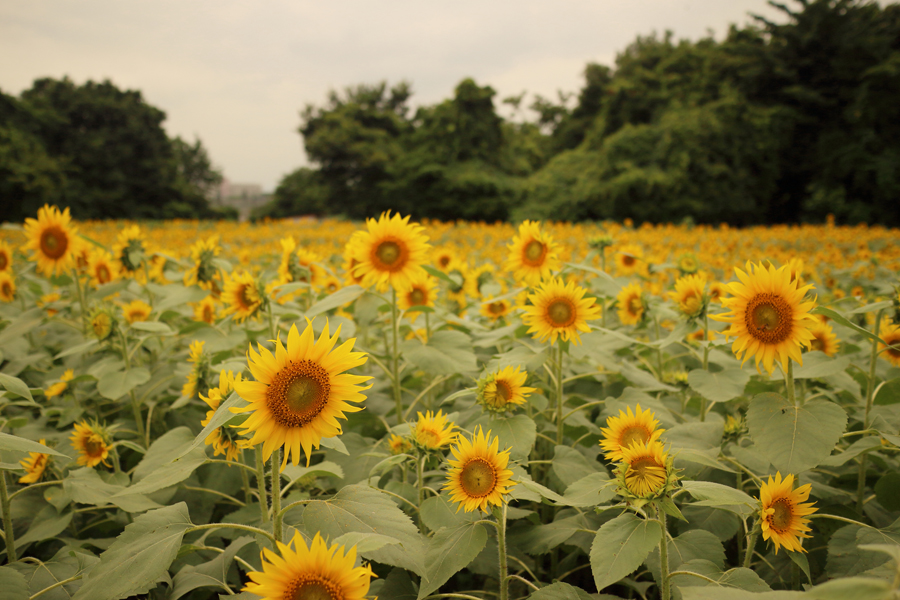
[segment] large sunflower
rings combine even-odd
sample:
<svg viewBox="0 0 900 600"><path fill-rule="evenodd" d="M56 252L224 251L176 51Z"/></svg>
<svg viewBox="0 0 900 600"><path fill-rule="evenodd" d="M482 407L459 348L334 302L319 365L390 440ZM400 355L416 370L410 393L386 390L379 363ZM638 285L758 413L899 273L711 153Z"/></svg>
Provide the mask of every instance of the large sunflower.
<svg viewBox="0 0 900 600"><path fill-rule="evenodd" d="M252 571L247 574L252 581L247 583L243 590L260 596L264 600L363 600L369 590L371 577L377 577L366 564L355 568L356 545L345 552L344 547L336 544L329 547L317 532L308 548L299 530L295 532L291 541L292 547L277 541L279 555L265 547L262 552L262 572Z"/></svg>
<svg viewBox="0 0 900 600"><path fill-rule="evenodd" d="M558 258L558 246L550 235L541 230L540 222L525 220L519 227L518 234L509 245L509 254L504 268L513 274L516 279L532 286L536 285L543 279L549 278L553 272L560 268L560 262Z"/></svg>
<svg viewBox="0 0 900 600"><path fill-rule="evenodd" d="M632 283L621 289L616 298L618 307L617 311L620 321L625 325L634 325L640 322L643 317L646 308L642 290L638 283Z"/></svg>
<svg viewBox="0 0 900 600"><path fill-rule="evenodd" d="M243 408L232 408L235 413L251 412L250 416L244 421L242 434L253 432L250 444L255 446L263 441L263 458L267 459L277 447L285 446L282 469L286 464L292 454L294 465L299 465L301 448L309 461L313 447L319 448L320 440L343 433L338 419L346 419L345 412L358 412L363 408L352 404L365 401L363 383L372 378L343 372L364 364L368 357L362 352L352 352L355 337L335 348L340 331L340 327L330 336L328 323L316 341L311 322L301 335L294 324L289 331L286 348L278 338L274 355L260 344L256 353L251 346L248 352L249 367L256 380L235 382L235 390L251 404Z"/></svg>
<svg viewBox="0 0 900 600"><path fill-rule="evenodd" d="M775 545L776 555L780 546L784 546L787 550L805 552L801 544L801 539L812 537L806 534L811 530L808 526L810 520L804 517L819 510L813 507L813 503L806 503L811 489L811 483L793 489L794 476L790 474L783 478L778 471L775 478L769 477L768 482L764 482L760 488L761 519L762 535L765 540L771 540Z"/></svg>
<svg viewBox="0 0 900 600"><path fill-rule="evenodd" d="M755 355L757 370L761 362L770 375L774 370L774 363L777 359L786 372L788 367L790 358L802 365L801 346L810 346L813 339L810 327L815 324L815 318L808 313L815 305L814 301L804 301L805 294L813 285L798 287L797 281L790 281L790 271L785 267L756 265L748 262L747 273L735 267L735 273L741 281L729 283L728 289L732 297L721 300L725 307L730 309L731 313L709 316L714 319L729 323L731 327L722 333L726 336L737 336L732 347L734 354L745 361Z"/></svg>
<svg viewBox="0 0 900 600"><path fill-rule="evenodd" d="M479 403L487 410L491 412L504 413L524 404L526 399L536 389L524 386L527 376L527 371L521 371L521 366L514 367L508 366L501 370L490 373L477 382L478 393L477 398Z"/></svg>
<svg viewBox="0 0 900 600"><path fill-rule="evenodd" d="M33 251L38 271L47 275L70 271L75 265L74 247L77 234L77 227L72 224L68 206L62 213L56 206L43 205L38 211L38 219L29 218L25 220L24 228L28 240L22 249Z"/></svg>
<svg viewBox="0 0 900 600"><path fill-rule="evenodd" d="M607 427L601 428L604 438L599 442L607 459L616 462L623 460L624 456L623 451L634 443L639 442L646 444L657 441L665 429L658 429L659 421L655 419L654 413L648 409L643 411L638 403L633 414L630 406L626 408L627 413L619 409L619 416L612 416L607 419Z"/></svg>
<svg viewBox="0 0 900 600"><path fill-rule="evenodd" d="M83 466L94 467L101 463L107 466L106 460L112 447L108 442L106 432L98 424L90 424L86 421L74 424L74 430L70 438L72 445L79 453L77 463Z"/></svg>
<svg viewBox="0 0 900 600"><path fill-rule="evenodd" d="M229 461L236 461L242 448L249 447L248 440L238 438L229 427L222 426L216 429L205 438L206 445L212 445L214 450L214 456L223 455ZM205 419L201 421L201 426L205 427L213 416L221 403L235 389L235 384L243 381L240 372L236 375L231 371L222 370L219 374L219 386L209 389L206 396L200 393L199 397L210 407Z"/></svg>
<svg viewBox="0 0 900 600"><path fill-rule="evenodd" d="M38 452L30 452L28 457L20 461L20 465L25 469L26 474L17 481L23 484L29 484L38 482L42 477L49 463L50 455ZM46 439L39 439L40 444L46 445Z"/></svg>
<svg viewBox="0 0 900 600"><path fill-rule="evenodd" d="M357 240L357 257L358 263L354 268L354 276L363 278L365 285L375 284L380 291L386 290L388 284L396 289L409 287L411 276L421 270L421 266L426 263L431 246L427 243L428 237L423 233L424 229L421 225L408 223L410 216L401 218L398 213L391 217L389 211L382 214L378 220L367 218L367 229Z"/></svg>
<svg viewBox="0 0 900 600"><path fill-rule="evenodd" d="M451 452L455 458L447 460L451 467L447 474L447 483L441 488L449 491L453 502L459 503L457 510L464 509L467 513L475 510L488 511L488 505L501 506L510 490L517 483L511 480L513 473L507 467L509 460L509 449L498 452L499 437L492 437L489 430L486 435L480 426L471 440L461 436L457 440L457 446L451 446Z"/></svg>
<svg viewBox="0 0 900 600"><path fill-rule="evenodd" d="M222 312L223 316L234 314L234 322L240 323L247 319L256 315L263 303L263 296L256 280L249 272L238 272L231 275L224 273L224 289L221 296L226 305Z"/></svg>
<svg viewBox="0 0 900 600"><path fill-rule="evenodd" d="M622 462L626 467L624 477L625 485L628 491L635 496L642 498L652 497L657 494L666 483L668 476L667 468L668 456L664 449L663 444L657 441L646 442L636 441L622 450Z"/></svg>
<svg viewBox="0 0 900 600"><path fill-rule="evenodd" d="M424 416L420 411L418 414L418 420L412 431L412 437L416 443L426 450L438 450L454 442L457 436L454 432L456 425L452 422L448 422L447 417L440 410L435 414L428 410Z"/></svg>
<svg viewBox="0 0 900 600"><path fill-rule="evenodd" d="M576 345L580 343L580 332L590 331L587 321L599 318L601 309L592 297L586 298L584 296L587 290L570 282L565 284L557 277L540 284L534 294L529 294L528 298L532 304L524 307L523 323L530 327L527 333L533 333L533 336L543 342L549 338L551 344L555 344L558 337L565 341L572 340Z"/></svg>

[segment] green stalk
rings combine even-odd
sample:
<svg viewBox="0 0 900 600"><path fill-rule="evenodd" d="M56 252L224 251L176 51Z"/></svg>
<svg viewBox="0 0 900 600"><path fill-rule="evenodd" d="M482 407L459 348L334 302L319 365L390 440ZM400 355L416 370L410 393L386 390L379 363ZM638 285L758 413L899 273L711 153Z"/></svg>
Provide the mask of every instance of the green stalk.
<svg viewBox="0 0 900 600"><path fill-rule="evenodd" d="M393 338L392 361L391 365L392 371L393 394L396 406L398 424L403 424L403 410L401 384L399 376L399 352L398 348L399 328L399 314L397 302L396 290L392 287L391 309L392 313L392 332Z"/></svg>
<svg viewBox="0 0 900 600"><path fill-rule="evenodd" d="M250 489L250 484L247 469L243 468L239 469L242 479L242 485L244 493L244 497L245 503L249 503L252 499L252 495ZM240 450L239 457L240 462L243 464L244 459L244 455L243 450Z"/></svg>
<svg viewBox="0 0 900 600"><path fill-rule="evenodd" d="M703 330L704 334L704 342L705 344L703 354L702 366L703 370L708 371L709 343L709 324L708 311L704 309L704 326ZM700 395L700 421L704 423L707 411L707 399L702 395Z"/></svg>
<svg viewBox="0 0 900 600"><path fill-rule="evenodd" d="M72 269L72 276L76 284L76 290L81 312L82 331L86 336L88 329L84 296L79 275L76 269Z"/></svg>
<svg viewBox="0 0 900 600"><path fill-rule="evenodd" d="M273 452L271 458L271 484L272 506L274 535L277 542L281 542L283 535L282 526L283 516L281 512L281 486L280 477L281 448L276 448Z"/></svg>
<svg viewBox="0 0 900 600"><path fill-rule="evenodd" d="M2 506L5 540L9 563L17 561L17 557L13 527L10 506L10 501L7 486L7 473L4 469L0 475L0 502L2 502Z"/></svg>
<svg viewBox="0 0 900 600"><path fill-rule="evenodd" d="M787 369L785 373L785 383L788 400L792 405L797 406L793 374L792 360L788 359Z"/></svg>
<svg viewBox="0 0 900 600"><path fill-rule="evenodd" d="M427 535L428 531L422 517L421 507L424 500L424 492L425 490L423 474L424 476L424 464L427 456L422 456L416 460L417 478L418 505L420 509L418 512L418 523L420 531L423 535Z"/></svg>
<svg viewBox="0 0 900 600"><path fill-rule="evenodd" d="M870 426L870 413L873 402L875 383L875 373L877 364L878 344L877 338L879 337L881 320L884 313L884 308L877 313L874 331L874 335L876 339L872 341L872 345L866 391L866 401L864 417L864 430L868 430ZM862 515L866 482L867 458L867 454L864 453L861 458L858 476L857 499L857 511Z"/></svg>
<svg viewBox="0 0 900 600"><path fill-rule="evenodd" d="M497 528L498 540L499 572L499 580L500 584L499 595L499 600L508 600L509 596L508 588L509 584L508 567L506 545L507 504L503 501L500 511L500 515Z"/></svg>
<svg viewBox="0 0 900 600"><path fill-rule="evenodd" d="M256 460L257 482L262 523L269 523L268 500L265 479L265 465L262 452L262 447L258 445L254 447Z"/></svg>
<svg viewBox="0 0 900 600"><path fill-rule="evenodd" d="M668 549L667 545L668 541L666 518L666 514L658 503L656 507L658 520L661 526L660 555L661 580L662 584L661 589L661 600L670 600L671 597L669 568Z"/></svg>
<svg viewBox="0 0 900 600"><path fill-rule="evenodd" d="M761 529L760 520L757 518L747 538L747 545L742 566L745 568L751 568L753 555L756 543Z"/></svg>
<svg viewBox="0 0 900 600"><path fill-rule="evenodd" d="M142 440L147 439L147 434L145 429L139 400L136 397L133 390L129 390L129 394L133 413L133 417L136 423L136 429L138 433L138 437ZM131 364L127 338L121 328L117 327L121 342L124 361L127 373L130 369Z"/></svg>
<svg viewBox="0 0 900 600"><path fill-rule="evenodd" d="M562 445L564 422L562 413L564 404L563 383L563 350L561 344L558 348L556 366L556 387L557 413L556 417L557 425L557 445Z"/></svg>

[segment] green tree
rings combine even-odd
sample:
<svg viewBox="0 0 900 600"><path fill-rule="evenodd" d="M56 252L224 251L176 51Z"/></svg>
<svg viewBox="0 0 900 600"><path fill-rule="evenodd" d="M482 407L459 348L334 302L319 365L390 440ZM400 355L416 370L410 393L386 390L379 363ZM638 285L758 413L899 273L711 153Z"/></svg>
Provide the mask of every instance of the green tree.
<svg viewBox="0 0 900 600"><path fill-rule="evenodd" d="M322 180L320 172L306 167L301 167L283 177L279 184L274 192L272 201L263 206L253 210L250 218L254 220L265 218L281 218L304 215L316 215L335 214L329 203L329 188Z"/></svg>

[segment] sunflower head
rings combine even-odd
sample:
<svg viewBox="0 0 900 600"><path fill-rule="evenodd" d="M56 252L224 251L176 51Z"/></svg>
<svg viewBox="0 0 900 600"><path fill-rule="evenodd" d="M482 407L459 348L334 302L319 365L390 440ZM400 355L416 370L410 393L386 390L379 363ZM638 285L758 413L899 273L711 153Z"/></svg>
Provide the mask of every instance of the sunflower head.
<svg viewBox="0 0 900 600"><path fill-rule="evenodd" d="M810 331L813 337L810 343L809 349L813 351L820 351L830 357L835 356L840 348L840 343L833 331L830 325L817 319L810 327Z"/></svg>
<svg viewBox="0 0 900 600"><path fill-rule="evenodd" d="M26 484L37 483L42 478L50 460L50 455L38 452L30 452L28 457L20 461L20 464L27 473L18 480L19 483ZM39 441L40 444L46 445L46 440L42 438Z"/></svg>
<svg viewBox="0 0 900 600"><path fill-rule="evenodd" d="M457 436L454 432L456 425L452 422L448 422L447 416L440 410L435 414L428 410L424 415L419 411L418 420L413 430L412 438L416 445L424 451L439 451L455 441Z"/></svg>
<svg viewBox="0 0 900 600"><path fill-rule="evenodd" d="M408 284L401 288L397 292L397 299L399 308L408 311L412 308L417 306L434 307L437 294L437 280L422 269L409 277ZM415 311L407 312L407 318L411 321L415 321L419 313Z"/></svg>
<svg viewBox="0 0 900 600"><path fill-rule="evenodd" d="M318 286L324 276L324 271L317 263L321 261L321 257L305 248L299 247L293 237L290 236L281 240L282 256L278 271L281 282L286 283L302 282L308 284L312 287Z"/></svg>
<svg viewBox="0 0 900 600"><path fill-rule="evenodd" d="M348 285L363 285L364 281L364 276L356 274L356 268L360 263L360 256L363 251L361 245L364 239L367 235L367 231L356 231L351 236L344 248L343 255L343 267L345 274L345 280Z"/></svg>
<svg viewBox="0 0 900 600"><path fill-rule="evenodd" d="M98 287L114 281L118 278L118 272L119 268L115 264L113 257L109 252L100 248L94 248L89 255L87 271L92 283Z"/></svg>
<svg viewBox="0 0 900 600"><path fill-rule="evenodd" d="M886 343L879 343L878 346L880 354L895 366L900 367L900 326L892 323L888 320L884 319L879 330L879 337Z"/></svg>
<svg viewBox="0 0 900 600"><path fill-rule="evenodd" d="M248 272L240 272L233 274L224 274L224 290L222 294L222 298L226 305L223 311L223 316L234 315L234 321L240 323L249 318L256 317L261 308L263 308L266 297L265 291L260 288L260 283Z"/></svg>
<svg viewBox="0 0 900 600"><path fill-rule="evenodd" d="M722 300L729 295L728 289L726 283L715 281L710 283L709 287L708 296L710 302L722 303Z"/></svg>
<svg viewBox="0 0 900 600"><path fill-rule="evenodd" d="M54 275L71 270L75 267L75 241L77 237L77 227L72 223L68 206L61 213L56 206L45 205L38 210L38 219L27 218L24 227L28 242L21 249L33 251L33 258L37 263L37 271L48 275Z"/></svg>
<svg viewBox="0 0 900 600"><path fill-rule="evenodd" d="M608 233L605 232L593 237L588 241L589 247L602 254L606 251L604 250L614 244L614 238Z"/></svg>
<svg viewBox="0 0 900 600"><path fill-rule="evenodd" d="M214 456L224 455L227 461L236 461L242 449L250 446L248 440L240 438L232 428L222 426L216 429L207 436L205 440L206 445L212 445L214 450ZM201 426L205 427L213 416L221 403L233 391L236 383L241 381L242 377L240 373L236 375L231 371L221 370L219 376L219 385L209 389L206 396L200 393L199 397L210 407L205 419L201 421Z"/></svg>
<svg viewBox="0 0 900 600"><path fill-rule="evenodd" d="M7 302L11 302L15 300L17 287L16 289L15 280L11 272L5 271L0 271L0 300Z"/></svg>
<svg viewBox="0 0 900 600"><path fill-rule="evenodd" d="M51 385L45 392L45 397L49 398L61 395L67 388L69 383L74 377L74 371L71 369L67 369L63 374L58 382Z"/></svg>
<svg viewBox="0 0 900 600"><path fill-rule="evenodd" d="M807 552L802 547L802 539L808 537L810 519L803 518L817 511L813 506L814 503L807 503L812 484L807 484L794 489L794 476L790 474L783 479L779 471L774 478L769 477L768 482L764 482L760 488L760 522L763 538L774 542L776 554L781 545L790 551Z"/></svg>
<svg viewBox="0 0 900 600"><path fill-rule="evenodd" d="M618 493L633 503L641 504L650 500L662 498L673 491L677 484L678 477L673 465L673 459L659 441L644 442L636 441L622 451L622 459L616 471L618 486Z"/></svg>
<svg viewBox="0 0 900 600"><path fill-rule="evenodd" d="M503 369L487 374L477 381L477 400L487 412L502 414L524 404L526 399L536 389L523 386L527 378L527 371L522 371L520 366L508 366Z"/></svg>
<svg viewBox="0 0 900 600"><path fill-rule="evenodd" d="M571 339L575 344L580 344L580 332L590 332L587 321L599 318L601 309L592 297L584 298L587 290L570 282L563 284L560 279L556 278L541 283L534 294L527 295L532 305L524 307L523 323L531 328L527 332L532 333L534 338L544 342L549 338L551 344L555 344L558 337L567 342Z"/></svg>
<svg viewBox="0 0 900 600"><path fill-rule="evenodd" d="M356 258L358 263L354 268L354 275L363 279L364 285L375 285L379 291L385 291L389 285L397 290L409 287L411 276L419 272L426 261L431 247L421 225L409 222L409 216L401 218L399 214L391 216L389 211L382 214L378 220L367 218L367 230L359 237Z"/></svg>
<svg viewBox="0 0 900 600"><path fill-rule="evenodd" d="M455 446L451 446L451 452L454 458L448 460L450 468L447 474L447 481L442 489L449 490L452 501L458 503L457 512L462 509L469 513L477 509L487 513L489 505L501 506L513 486L518 484L512 480L512 471L507 468L509 460L509 448L498 453L499 437L491 437L491 431L485 433L479 426L471 440L463 436L458 436Z"/></svg>
<svg viewBox="0 0 900 600"><path fill-rule="evenodd" d="M79 453L77 461L79 465L93 468L102 463L106 466L111 466L106 462L111 448L109 431L95 422L83 421L74 425L74 430L70 438L72 445Z"/></svg>
<svg viewBox="0 0 900 600"><path fill-rule="evenodd" d="M509 254L506 262L505 269L513 274L516 280L532 286L550 277L553 272L559 269L561 265L558 258L558 244L554 242L552 237L541 229L540 222L526 220L520 226L517 234L509 246Z"/></svg>
<svg viewBox="0 0 900 600"><path fill-rule="evenodd" d="M699 269L700 264L696 255L692 252L686 252L681 254L677 260L677 266L682 275L690 275L696 273Z"/></svg>
<svg viewBox="0 0 900 600"><path fill-rule="evenodd" d="M99 306L93 310L90 316L90 321L91 329L94 335L98 340L102 341L111 337L116 330L117 323L110 308L106 306Z"/></svg>
<svg viewBox="0 0 900 600"><path fill-rule="evenodd" d="M372 386L362 386L371 377L354 375L344 372L366 363L366 353L352 351L355 337L335 348L340 332L340 326L331 336L327 322L317 341L310 322L300 334L295 324L289 330L286 347L280 339L276 340L274 354L260 344L256 353L251 346L248 351L248 367L256 380L235 382L235 390L249 403L246 407L230 409L236 413L251 413L242 426L242 434L253 433L250 445L263 444L263 455L267 460L275 449L284 446L282 470L292 455L294 465L299 465L301 448L309 463L313 447L318 448L322 438L333 437L343 432L337 419L346 419L345 413L359 411L363 408L350 403L361 403L366 399L362 392Z"/></svg>
<svg viewBox="0 0 900 600"><path fill-rule="evenodd" d="M221 252L218 235L214 235L204 240L199 240L192 245L190 250L192 265L184 274L183 281L185 286L198 285L204 289L210 290L218 286L216 281L219 271L213 261Z"/></svg>
<svg viewBox="0 0 900 600"><path fill-rule="evenodd" d="M193 305L193 319L196 321L201 321L211 325L215 323L218 317L218 306L216 300L212 295L208 295L201 301Z"/></svg>
<svg viewBox="0 0 900 600"><path fill-rule="evenodd" d="M13 254L12 247L3 240L0 240L0 272L12 272Z"/></svg>
<svg viewBox="0 0 900 600"><path fill-rule="evenodd" d="M263 549L261 556L262 571L252 571L247 574L251 581L241 590L258 595L264 600L364 600L370 586L370 579L376 576L367 565L353 567L356 560L356 545L345 552L344 547L336 544L328 546L319 533L315 534L311 544L307 545L299 531L295 531L289 545L277 542L278 554L267 548Z"/></svg>
<svg viewBox="0 0 900 600"><path fill-rule="evenodd" d="M665 430L658 428L659 422L651 410L642 410L638 403L633 413L630 406L623 412L620 408L618 416L612 416L607 419L607 427L601 428L604 438L599 442L607 459L614 462L623 461L625 449L638 442L646 444L657 441Z"/></svg>
<svg viewBox="0 0 900 600"><path fill-rule="evenodd" d="M625 325L636 325L642 320L647 307L643 292L639 284L635 282L623 287L617 295L617 303L618 307L617 311L620 321Z"/></svg>
<svg viewBox="0 0 900 600"><path fill-rule="evenodd" d="M115 260L119 263L119 271L124 275L132 277L136 275L143 267L147 258L148 253L145 239L140 230L140 226L134 225L124 229L119 235L116 242L113 247Z"/></svg>
<svg viewBox="0 0 900 600"><path fill-rule="evenodd" d="M702 316L707 306L708 299L705 293L706 280L702 275L687 275L678 279L675 284L675 290L669 293L669 297L677 304L678 308L682 315L689 319L693 319Z"/></svg>
<svg viewBox="0 0 900 600"><path fill-rule="evenodd" d="M126 321L130 324L137 322L147 321L152 311L152 307L146 303L138 299L126 304L122 305L122 311Z"/></svg>
<svg viewBox="0 0 900 600"><path fill-rule="evenodd" d="M407 454L412 451L412 443L409 438L399 436L395 434L392 434L388 440L389 447L392 455Z"/></svg>
<svg viewBox="0 0 900 600"><path fill-rule="evenodd" d="M617 274L621 276L629 276L638 273L638 274L647 272L647 264L644 257L644 251L641 246L634 244L628 244L620 247L615 254L615 262L617 270Z"/></svg>
<svg viewBox="0 0 900 600"><path fill-rule="evenodd" d="M189 351L189 355L187 361L193 365L185 383L182 388L182 395L191 398L197 398L200 390L208 388L212 375L210 367L210 358L204 351L205 341L195 340L190 344Z"/></svg>
<svg viewBox="0 0 900 600"><path fill-rule="evenodd" d="M451 249L447 247L443 247L435 250L432 255L433 264L440 270L446 273L452 263L458 260L457 254Z"/></svg>

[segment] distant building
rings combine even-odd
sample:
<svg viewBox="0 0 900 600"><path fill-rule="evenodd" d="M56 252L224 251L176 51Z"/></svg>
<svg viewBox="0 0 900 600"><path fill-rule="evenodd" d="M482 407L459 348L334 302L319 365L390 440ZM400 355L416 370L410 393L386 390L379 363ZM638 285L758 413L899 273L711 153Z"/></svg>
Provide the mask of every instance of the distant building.
<svg viewBox="0 0 900 600"><path fill-rule="evenodd" d="M265 204L271 200L272 195L263 193L262 185L253 183L233 183L224 177L222 182L218 187L214 188L209 201L212 206L228 206L236 208L239 212L240 220L243 221L247 219L252 209Z"/></svg>

